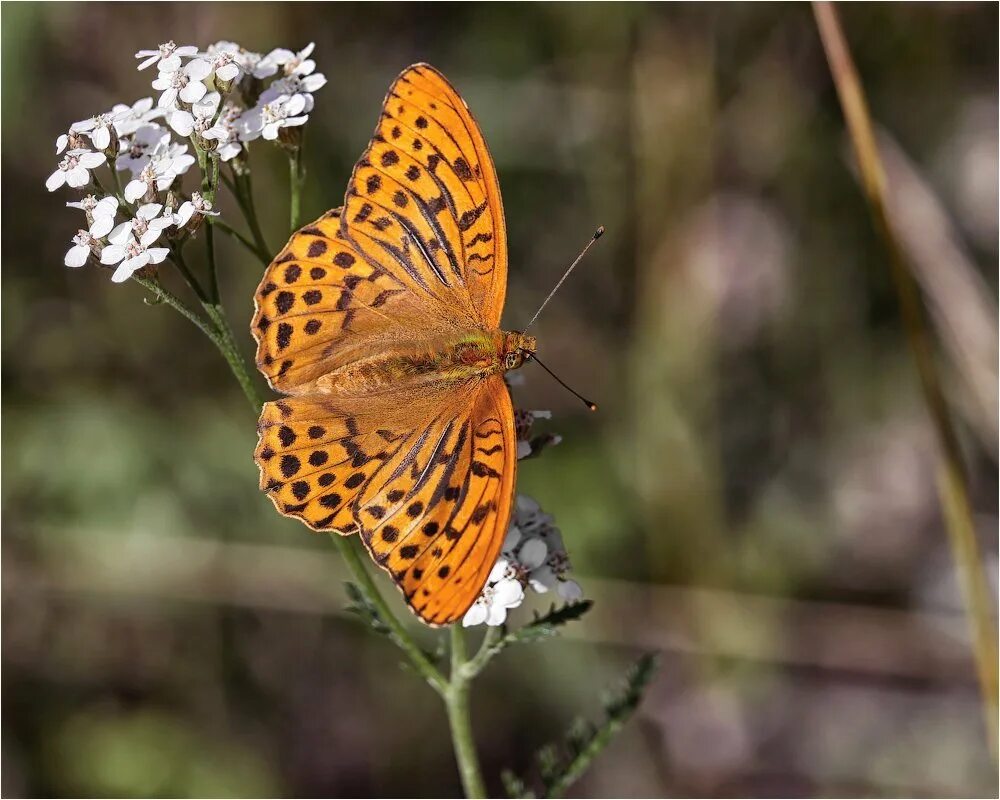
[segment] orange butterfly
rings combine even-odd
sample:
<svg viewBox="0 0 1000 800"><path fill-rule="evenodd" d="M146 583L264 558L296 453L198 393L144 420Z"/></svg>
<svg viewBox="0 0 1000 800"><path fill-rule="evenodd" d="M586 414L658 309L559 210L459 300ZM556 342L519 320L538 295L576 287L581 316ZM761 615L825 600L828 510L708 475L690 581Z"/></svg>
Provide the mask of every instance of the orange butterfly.
<svg viewBox="0 0 1000 800"><path fill-rule="evenodd" d="M354 169L342 206L296 232L267 269L256 293L252 331L258 345L256 363L273 388L289 396L263 406L255 455L263 488L282 514L297 517L314 530L359 534L375 562L391 574L413 611L431 625L458 621L481 593L509 527L516 473L515 424L511 398L503 376L535 353L535 338L499 329L507 278L506 232L498 180L483 135L461 96L437 70L423 63L405 69L389 89L373 139Z"/></svg>

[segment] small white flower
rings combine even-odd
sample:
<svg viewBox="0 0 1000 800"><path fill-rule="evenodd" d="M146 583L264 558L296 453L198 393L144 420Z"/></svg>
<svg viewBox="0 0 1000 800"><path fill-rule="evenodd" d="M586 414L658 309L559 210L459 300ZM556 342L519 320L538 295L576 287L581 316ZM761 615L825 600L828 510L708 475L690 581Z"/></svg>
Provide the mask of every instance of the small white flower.
<svg viewBox="0 0 1000 800"><path fill-rule="evenodd" d="M125 199L132 203L168 188L178 176L184 174L195 162L194 157L187 154L187 146L169 141L169 135L149 155L149 159L136 178L127 184L124 190Z"/></svg>
<svg viewBox="0 0 1000 800"><path fill-rule="evenodd" d="M90 171L103 164L107 160L104 153L98 153L77 149L69 151L59 164L57 170L49 176L46 182L46 188L51 192L59 188L64 184L74 188L82 187L90 181Z"/></svg>
<svg viewBox="0 0 1000 800"><path fill-rule="evenodd" d="M112 138L116 133L114 126L117 120L116 113L112 111L104 114L97 115L91 118L73 123L70 130L79 133L86 133L90 138L94 146L99 150L106 150L110 145Z"/></svg>
<svg viewBox="0 0 1000 800"><path fill-rule="evenodd" d="M493 568L481 594L466 613L462 620L463 627L469 627L485 623L489 626L497 626L505 623L508 611L520 605L524 598L524 589L505 559L501 558Z"/></svg>
<svg viewBox="0 0 1000 800"><path fill-rule="evenodd" d="M211 128L211 124L222 98L218 92L210 92L192 105L190 111L181 109L170 112L169 124L180 136L188 137L196 130L202 137Z"/></svg>
<svg viewBox="0 0 1000 800"><path fill-rule="evenodd" d="M288 96L282 95L273 101L256 107L243 114L240 121L244 141L251 141L261 136L267 140L276 140L281 128L303 125L308 119L308 115L303 113L306 103L303 95Z"/></svg>
<svg viewBox="0 0 1000 800"><path fill-rule="evenodd" d="M315 69L316 65L314 61L308 58L314 49L315 44L311 43L298 53L282 48L277 48L271 51L266 58L276 65L281 66L285 75L310 75Z"/></svg>
<svg viewBox="0 0 1000 800"><path fill-rule="evenodd" d="M222 82L229 83L239 77L241 71L241 67L235 54L227 51L220 51L211 58L210 63L211 68L217 79Z"/></svg>
<svg viewBox="0 0 1000 800"><path fill-rule="evenodd" d="M197 55L198 51L195 46L184 46L178 47L172 40L160 45L157 50L140 50L135 55L135 59L145 59L138 65L137 70L143 70L156 63L160 73L168 73L180 70L182 57L192 57Z"/></svg>
<svg viewBox="0 0 1000 800"><path fill-rule="evenodd" d="M211 74L211 65L203 59L195 58L190 61L182 68L172 72L160 72L156 80L152 82L152 87L161 91L158 106L164 109L178 108L178 100L189 104L194 103L201 99L208 90L202 81Z"/></svg>
<svg viewBox="0 0 1000 800"><path fill-rule="evenodd" d="M169 210L160 216L163 206L157 203L147 203L138 208L133 219L120 224L113 229L108 237L109 242L114 245L124 244L130 238L137 239L142 247L147 248L158 240L165 229L174 224L173 216Z"/></svg>
<svg viewBox="0 0 1000 800"><path fill-rule="evenodd" d="M99 200L92 195L87 195L82 201L66 203L68 207L77 208L85 211L90 222L89 234L97 239L103 238L112 230L119 203L117 198L110 196L105 197Z"/></svg>
<svg viewBox="0 0 1000 800"><path fill-rule="evenodd" d="M184 202L173 216L173 224L179 228L185 226L193 217L218 216L219 212L212 211L212 205L198 192L193 192L191 200Z"/></svg>
<svg viewBox="0 0 1000 800"><path fill-rule="evenodd" d="M314 100L312 93L323 87L328 81L322 73L314 73L306 76L290 75L273 81L261 94L259 102L263 104L273 102L283 95L291 97L301 95L305 102L303 110L306 113L312 112L314 105Z"/></svg>
<svg viewBox="0 0 1000 800"><path fill-rule="evenodd" d="M120 243L110 244L103 249L100 259L101 263L108 265L119 264L112 277L113 282L123 282L132 276L134 272L147 265L161 263L169 253L169 248L148 248L144 246L130 235Z"/></svg>
<svg viewBox="0 0 1000 800"><path fill-rule="evenodd" d="M146 124L163 116L163 110L155 108L151 97L146 97L139 100L131 106L123 104L117 104L112 108L112 112L115 116L115 129L120 137L128 137L135 133Z"/></svg>
<svg viewBox="0 0 1000 800"><path fill-rule="evenodd" d="M84 266L92 253L92 248L98 244L92 235L86 231L81 229L72 239L73 245L67 252L64 258L64 264L69 267L78 268Z"/></svg>
<svg viewBox="0 0 1000 800"><path fill-rule="evenodd" d="M135 177L148 165L154 152L159 149L169 147L171 137L169 132L160 125L153 123L141 125L130 135L123 138L120 143L120 153L116 160L116 169L120 171L127 170Z"/></svg>

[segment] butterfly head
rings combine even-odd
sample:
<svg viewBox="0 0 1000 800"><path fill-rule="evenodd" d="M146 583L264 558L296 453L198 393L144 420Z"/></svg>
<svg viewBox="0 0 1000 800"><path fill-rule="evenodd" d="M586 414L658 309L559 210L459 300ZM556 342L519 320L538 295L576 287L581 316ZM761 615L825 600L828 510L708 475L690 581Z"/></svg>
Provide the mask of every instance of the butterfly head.
<svg viewBox="0 0 1000 800"><path fill-rule="evenodd" d="M505 333L502 357L503 370L508 371L521 367L525 360L534 354L537 346L535 337L517 331Z"/></svg>

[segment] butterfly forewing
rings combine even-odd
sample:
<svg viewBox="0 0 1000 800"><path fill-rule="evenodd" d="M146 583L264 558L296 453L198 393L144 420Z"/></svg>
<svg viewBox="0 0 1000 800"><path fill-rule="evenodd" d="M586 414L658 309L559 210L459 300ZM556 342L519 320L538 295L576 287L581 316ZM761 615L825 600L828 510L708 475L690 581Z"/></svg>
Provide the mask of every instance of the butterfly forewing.
<svg viewBox="0 0 1000 800"><path fill-rule="evenodd" d="M428 342L459 340L498 328L506 287L507 255L502 205L494 167L480 130L461 97L435 69L421 64L406 69L390 87L374 136L350 178L344 205L295 233L266 271L257 292L253 331L258 344L257 364L274 388L290 396L264 405L255 455L261 474L261 486L281 513L298 518L314 529L360 534L373 559L391 574L415 612L432 625L459 619L478 596L497 557L509 523L516 468L514 418L509 393L501 375L457 379L454 374L421 374L418 382L404 369L384 368L377 392L346 393L323 376L367 358L417 352Z"/></svg>

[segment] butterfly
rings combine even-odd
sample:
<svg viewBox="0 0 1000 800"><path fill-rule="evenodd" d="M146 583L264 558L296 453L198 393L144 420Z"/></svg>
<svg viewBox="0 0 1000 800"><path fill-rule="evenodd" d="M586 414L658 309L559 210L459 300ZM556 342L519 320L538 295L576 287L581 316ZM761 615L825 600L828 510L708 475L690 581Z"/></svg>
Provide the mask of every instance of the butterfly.
<svg viewBox="0 0 1000 800"><path fill-rule="evenodd" d="M265 404L258 425L259 442L255 452L262 487L280 513L299 519L314 530L359 535L373 560L391 575L410 607L426 624L443 625L459 620L478 597L499 554L510 521L516 474L515 414L504 374L535 354L534 337L499 329L507 278L507 249L503 207L495 168L482 133L464 100L439 71L423 63L406 68L389 87L373 138L352 172L343 204L296 232L267 268L256 293L252 331L257 343L257 366L283 398Z"/></svg>

